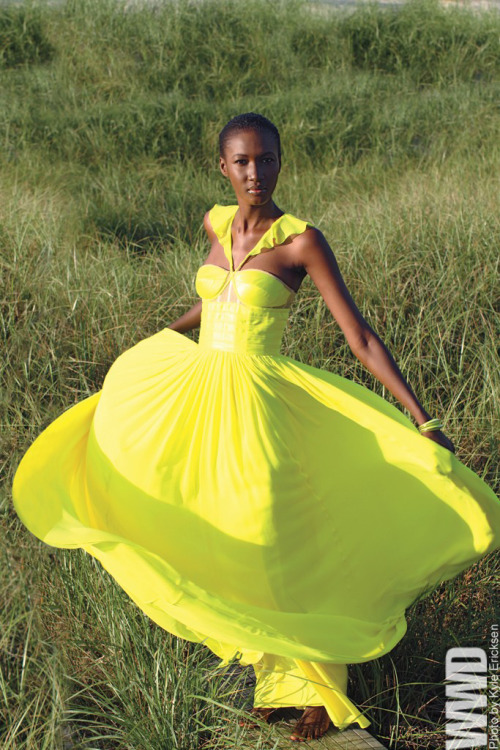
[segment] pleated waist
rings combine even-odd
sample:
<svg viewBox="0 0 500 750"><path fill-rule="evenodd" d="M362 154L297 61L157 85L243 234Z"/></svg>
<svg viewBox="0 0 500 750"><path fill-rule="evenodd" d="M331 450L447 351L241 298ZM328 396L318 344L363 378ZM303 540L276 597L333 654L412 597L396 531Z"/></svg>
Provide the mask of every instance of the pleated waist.
<svg viewBox="0 0 500 750"><path fill-rule="evenodd" d="M203 299L202 308L199 339L198 343L200 347L207 349L217 349L236 352L254 354L279 354L284 329L288 318L289 308L264 308L248 306L234 301L214 301Z"/></svg>

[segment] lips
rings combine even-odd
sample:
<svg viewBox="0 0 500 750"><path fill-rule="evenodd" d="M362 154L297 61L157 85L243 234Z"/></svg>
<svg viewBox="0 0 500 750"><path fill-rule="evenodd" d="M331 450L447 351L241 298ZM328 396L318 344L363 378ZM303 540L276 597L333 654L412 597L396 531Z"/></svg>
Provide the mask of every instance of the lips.
<svg viewBox="0 0 500 750"><path fill-rule="evenodd" d="M262 193L266 191L267 189L263 187L256 187L254 188L250 188L249 187L248 192L255 193Z"/></svg>

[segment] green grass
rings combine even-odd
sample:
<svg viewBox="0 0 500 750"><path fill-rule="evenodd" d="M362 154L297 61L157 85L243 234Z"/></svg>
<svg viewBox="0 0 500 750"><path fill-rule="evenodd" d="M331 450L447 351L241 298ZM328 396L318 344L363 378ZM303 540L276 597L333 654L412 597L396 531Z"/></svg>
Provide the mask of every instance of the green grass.
<svg viewBox="0 0 500 750"><path fill-rule="evenodd" d="M208 251L201 217L216 202L234 202L217 168L217 134L230 116L249 109L268 115L281 129L284 163L275 199L281 208L315 223L331 242L347 284L363 315L385 342L427 411L442 416L459 458L499 492L498 431L498 286L500 127L500 16L441 8L434 2L412 2L397 12L368 7L350 13L316 13L300 2L182 2L127 10L110 0L71 0L61 7L37 4L0 10L0 245L2 361L1 514L0 744L5 750L55 748L156 750L242 747L244 738L235 714L246 703L241 684L248 672L219 672L207 647L178 640L147 620L97 563L80 551L55 550L34 539L19 522L9 498L12 477L21 456L40 431L68 407L98 390L111 363L122 351L176 319L195 302L194 273ZM494 574L498 575L498 554L489 556L409 609L407 635L388 656L350 668L349 696L370 715L373 732L396 750L444 746L444 657L450 645L486 646L494 611ZM351 378L396 402L351 353L341 332L309 278L305 280L291 313L282 353Z"/></svg>

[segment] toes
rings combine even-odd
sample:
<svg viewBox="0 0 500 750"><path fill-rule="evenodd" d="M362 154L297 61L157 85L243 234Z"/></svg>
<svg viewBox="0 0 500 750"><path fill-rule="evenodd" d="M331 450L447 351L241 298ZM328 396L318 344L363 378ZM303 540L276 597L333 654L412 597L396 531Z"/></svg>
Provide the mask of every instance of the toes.
<svg viewBox="0 0 500 750"><path fill-rule="evenodd" d="M294 729L290 739L297 741L304 741L307 739L312 739L309 735L309 727L305 727L304 725L299 722Z"/></svg>
<svg viewBox="0 0 500 750"><path fill-rule="evenodd" d="M299 722L295 727L290 737L290 739L294 740L295 741L303 741L306 739L303 733L304 731L303 725L299 725L301 724Z"/></svg>
<svg viewBox="0 0 500 750"><path fill-rule="evenodd" d="M306 721L305 719L299 721L294 729L290 739L303 741L313 739L317 739L325 734L329 727L330 723L322 720L314 721Z"/></svg>

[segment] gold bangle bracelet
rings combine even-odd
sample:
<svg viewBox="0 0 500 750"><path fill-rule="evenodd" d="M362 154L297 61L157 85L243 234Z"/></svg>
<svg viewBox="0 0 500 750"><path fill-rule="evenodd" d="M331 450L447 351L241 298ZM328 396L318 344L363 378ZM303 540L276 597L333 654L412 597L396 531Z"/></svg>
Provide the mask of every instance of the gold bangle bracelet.
<svg viewBox="0 0 500 750"><path fill-rule="evenodd" d="M418 426L419 432L424 432L438 430L442 428L443 424L439 418L434 418Z"/></svg>

